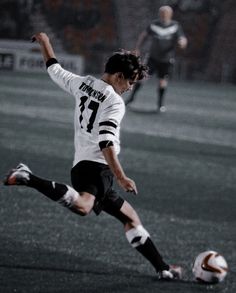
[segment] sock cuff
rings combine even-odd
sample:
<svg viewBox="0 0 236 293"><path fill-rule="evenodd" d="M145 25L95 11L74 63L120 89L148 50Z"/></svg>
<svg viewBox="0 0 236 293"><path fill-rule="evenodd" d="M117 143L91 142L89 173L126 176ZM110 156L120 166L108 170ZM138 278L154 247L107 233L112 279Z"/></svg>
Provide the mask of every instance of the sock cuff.
<svg viewBox="0 0 236 293"><path fill-rule="evenodd" d="M63 204L63 205L68 207L72 207L77 199L78 199L79 195L79 194L76 190L71 187L67 185L66 186L68 190L67 191L60 200L57 201L62 204Z"/></svg>
<svg viewBox="0 0 236 293"><path fill-rule="evenodd" d="M146 242L147 238L151 236L150 235L147 231L142 225L138 225L138 226L131 229L126 232L126 237L128 241L132 246L132 247L136 248L137 246L142 245Z"/></svg>

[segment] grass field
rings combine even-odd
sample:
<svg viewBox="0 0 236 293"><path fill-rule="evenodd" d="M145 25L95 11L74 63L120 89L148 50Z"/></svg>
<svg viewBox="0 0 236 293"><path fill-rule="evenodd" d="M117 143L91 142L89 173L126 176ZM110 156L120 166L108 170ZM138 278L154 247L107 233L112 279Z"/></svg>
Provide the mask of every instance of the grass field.
<svg viewBox="0 0 236 293"><path fill-rule="evenodd" d="M189 293L208 292L232 293L236 292L236 142L236 87L201 83L170 83L167 101L167 112L160 115L153 113L155 106L155 86L152 80L147 82L131 109L127 110L121 135L122 147L120 158L128 176L135 179L140 193L136 196L121 193L137 209L144 224L166 260L171 263L182 264L185 270L184 280L180 282L160 282L155 277L155 272L148 262L127 244L121 225L114 219L104 213L98 217L92 214L87 217L80 217L59 206L34 190L23 187L7 187L0 185L0 293L19 292L25 293L68 292L143 292ZM70 172L73 156L73 112L74 100L55 86L46 75L35 75L6 72L0 72L0 78L0 175L2 179L6 172L21 161L27 163L36 174L61 182L70 183ZM225 281L217 285L200 285L194 281L191 271L192 262L197 254L208 249L215 250L223 254L228 262L230 271Z"/></svg>

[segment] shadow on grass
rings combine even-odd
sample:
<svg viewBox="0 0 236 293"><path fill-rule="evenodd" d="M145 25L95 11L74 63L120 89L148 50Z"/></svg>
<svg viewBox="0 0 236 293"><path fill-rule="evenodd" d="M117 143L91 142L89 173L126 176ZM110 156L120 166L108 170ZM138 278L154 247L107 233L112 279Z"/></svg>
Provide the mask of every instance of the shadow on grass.
<svg viewBox="0 0 236 293"><path fill-rule="evenodd" d="M26 293L41 292L113 292L151 292L165 288L165 292L175 292L177 286L181 286L181 292L190 292L187 285L191 285L191 292L195 292L192 288L197 286L194 282L186 280L170 282L164 281L160 281L153 275L148 275L142 274L135 269L131 270L121 264L118 265L110 264L107 259L102 262L95 259L89 259L89 253L83 256L73 255L68 252L56 251L42 247L38 243L24 244L11 239L1 238L0 257L0 276L1 280L0 287L0 292L8 293L9 292L22 292Z"/></svg>
<svg viewBox="0 0 236 293"><path fill-rule="evenodd" d="M132 112L140 114L153 114L158 115L161 113L157 111L155 107L155 109L151 108L149 109L143 108L139 108L128 106L127 105L127 109Z"/></svg>

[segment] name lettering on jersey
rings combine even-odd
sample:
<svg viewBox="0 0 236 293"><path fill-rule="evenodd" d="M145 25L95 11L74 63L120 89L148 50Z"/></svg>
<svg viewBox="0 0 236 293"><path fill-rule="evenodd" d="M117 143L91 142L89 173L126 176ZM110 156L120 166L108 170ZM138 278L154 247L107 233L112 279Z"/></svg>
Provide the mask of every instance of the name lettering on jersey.
<svg viewBox="0 0 236 293"><path fill-rule="evenodd" d="M178 26L176 24L169 27L166 27L166 28L153 24L152 23L150 27L152 31L161 37L166 37L171 34L173 34L178 30Z"/></svg>
<svg viewBox="0 0 236 293"><path fill-rule="evenodd" d="M90 86L83 82L79 88L81 90L87 94L89 96L94 98L100 102L102 102L108 97L106 96L101 92L96 90L95 90Z"/></svg>

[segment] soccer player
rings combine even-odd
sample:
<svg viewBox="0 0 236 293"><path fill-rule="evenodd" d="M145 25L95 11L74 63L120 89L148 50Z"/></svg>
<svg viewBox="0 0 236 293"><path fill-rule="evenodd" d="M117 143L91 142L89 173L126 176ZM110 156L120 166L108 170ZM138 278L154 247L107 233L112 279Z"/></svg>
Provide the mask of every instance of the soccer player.
<svg viewBox="0 0 236 293"><path fill-rule="evenodd" d="M162 6L159 10L159 18L150 23L146 30L141 33L137 41L136 48L137 53L139 53L144 43L149 39L151 39L151 44L148 55L148 60L147 64L149 68L149 74L152 75L156 73L158 77L157 98L157 112L165 112L166 108L164 105L164 97L167 87L168 83L168 79L170 72L172 66L174 62L176 45L181 49L185 49L187 45L187 39L185 36L181 26L177 21L172 20L173 14L173 9L169 6ZM126 105L130 104L134 99L137 93L141 86L141 82L137 82L134 87L132 92L126 101Z"/></svg>
<svg viewBox="0 0 236 293"><path fill-rule="evenodd" d="M137 189L134 181L127 177L117 157L120 150L119 140L120 124L125 112L124 102L120 95L131 88L134 83L145 76L147 69L141 62L140 58L128 51L124 51L113 54L106 63L104 74L99 78L90 75L86 76L79 76L63 69L58 62L48 36L44 33L37 33L33 37L39 44L51 79L63 89L76 98L74 123L75 131L74 139L75 147L74 161L71 173L72 186L41 178L32 173L28 166L21 163L7 175L4 181L5 185L21 185L34 188L46 196L82 216L88 215L93 210L98 216L102 210L118 219L123 225L128 242L152 264L157 272L159 278L168 279L180 278L182 271L181 267L167 264L162 258L151 239L149 234L142 224L139 217L134 209L128 202L118 195L112 186L114 177L123 190L137 194Z"/></svg>

